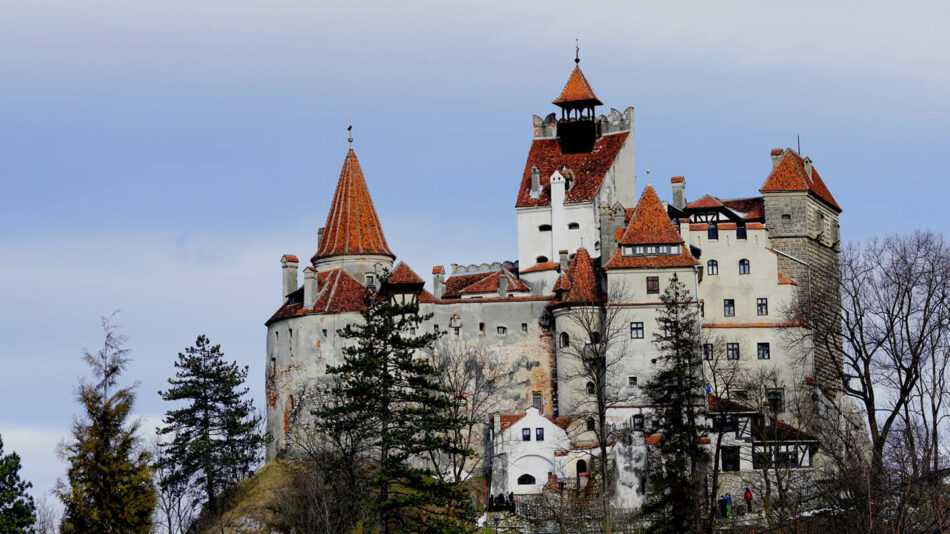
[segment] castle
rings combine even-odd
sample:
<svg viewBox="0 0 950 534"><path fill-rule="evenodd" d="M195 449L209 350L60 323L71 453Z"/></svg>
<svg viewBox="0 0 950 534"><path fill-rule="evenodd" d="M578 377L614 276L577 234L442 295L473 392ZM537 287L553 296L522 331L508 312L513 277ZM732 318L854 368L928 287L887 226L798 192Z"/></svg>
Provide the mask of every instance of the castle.
<svg viewBox="0 0 950 534"><path fill-rule="evenodd" d="M685 178L673 176L668 203L649 185L636 192L633 108L596 115L600 102L577 63L555 104L561 113L534 117L534 135L515 197L518 239L518 261L432 267L431 291L423 290L424 280L390 250L353 148L346 154L326 220L300 285L297 256L283 255L281 305L267 322L266 361L267 429L274 438L267 451L268 460L288 449L288 419L302 390L343 358L337 330L358 319L363 289L375 289L384 268L392 271L391 281L417 296L421 314L433 314L424 327L442 333L453 343L485 346L511 366L511 379L499 396L499 410L491 416L485 447L492 448L491 492L536 493L557 476L582 487L592 458L594 421L581 415L594 389L570 371L578 365L570 353L578 340L590 336L576 321L577 310L612 311L615 365L605 386L625 402L611 405L607 424L642 432L634 439L610 444L619 474L617 504L634 507L642 498L647 445L659 438L642 433L649 410L639 389L655 371L658 351L652 339L663 290L675 276L697 297L691 304L701 311L707 374L713 361L733 362L744 370L775 369L780 377L767 392L771 422L794 435L782 449L796 468L810 466L818 443L790 424L783 396L801 384L832 390L836 375L827 355L789 345L789 333L802 327L784 314L796 301L832 287L837 271L839 206L810 160L789 149L773 149L757 183L759 195L726 200L707 193L687 196ZM737 427L721 453L723 472L751 470L756 462L756 439ZM754 422L758 409L744 402L746 391L709 389L708 412L731 413Z"/></svg>

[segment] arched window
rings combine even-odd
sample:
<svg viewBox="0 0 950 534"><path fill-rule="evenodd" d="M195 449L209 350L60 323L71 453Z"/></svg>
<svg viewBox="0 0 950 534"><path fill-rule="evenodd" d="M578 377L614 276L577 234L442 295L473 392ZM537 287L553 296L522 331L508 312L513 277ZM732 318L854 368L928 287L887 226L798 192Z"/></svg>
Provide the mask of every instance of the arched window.
<svg viewBox="0 0 950 534"><path fill-rule="evenodd" d="M575 222L571 222L573 223L569 223L568 228L570 230L575 230L579 229L579 223Z"/></svg>
<svg viewBox="0 0 950 534"><path fill-rule="evenodd" d="M538 227L539 231L543 232L552 230L552 226L549 224L543 224Z"/></svg>
<svg viewBox="0 0 950 534"><path fill-rule="evenodd" d="M560 345L563 349L563 347L568 347L570 344L570 337L568 333L563 331L560 335Z"/></svg>
<svg viewBox="0 0 950 534"><path fill-rule="evenodd" d="M537 257L536 258L536 263L541 264L539 263L544 263L548 262L548 258L545 256L539 256Z"/></svg>
<svg viewBox="0 0 950 534"><path fill-rule="evenodd" d="M718 260L709 260L707 263L707 275L718 275Z"/></svg>
<svg viewBox="0 0 950 534"><path fill-rule="evenodd" d="M536 482L536 478L529 474L524 474L517 478L517 483L520 485L534 485Z"/></svg>
<svg viewBox="0 0 950 534"><path fill-rule="evenodd" d="M746 275L750 273L750 264L749 260L745 259L741 259L739 262L739 274Z"/></svg>
<svg viewBox="0 0 950 534"><path fill-rule="evenodd" d="M591 395L595 393L595 387L594 383L589 381L586 385L586 389L588 394L592 394Z"/></svg>

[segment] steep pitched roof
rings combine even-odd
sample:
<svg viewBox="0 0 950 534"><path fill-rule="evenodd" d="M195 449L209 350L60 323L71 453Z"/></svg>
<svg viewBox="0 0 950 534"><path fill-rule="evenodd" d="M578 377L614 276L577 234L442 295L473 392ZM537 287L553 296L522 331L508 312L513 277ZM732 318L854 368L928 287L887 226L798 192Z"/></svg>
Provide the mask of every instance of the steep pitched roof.
<svg viewBox="0 0 950 534"><path fill-rule="evenodd" d="M620 241L620 245L653 244L678 244L684 242L669 218L652 186L648 186L644 189L635 211Z"/></svg>
<svg viewBox="0 0 950 534"><path fill-rule="evenodd" d="M400 261L391 273L388 282L392 284L424 284L424 280L417 275L410 267L403 262Z"/></svg>
<svg viewBox="0 0 950 534"><path fill-rule="evenodd" d="M553 173L566 167L573 173L574 179L573 187L565 193L565 202L589 202L593 199L631 132L622 132L603 136L595 142L594 149L589 153L562 154L558 139L552 138L533 139L525 166L515 207L549 206L551 201L550 178ZM538 198L531 198L531 176L533 167L538 167L541 190Z"/></svg>
<svg viewBox="0 0 950 534"><path fill-rule="evenodd" d="M340 269L335 269L326 271L320 271L317 276L320 294L312 308L305 308L301 302L284 304L266 321L265 326L282 319L312 314L329 314L347 312L358 312L365 309L363 298L365 288L359 283ZM298 291L302 301L303 291L302 286Z"/></svg>
<svg viewBox="0 0 950 534"><path fill-rule="evenodd" d="M591 87L579 66L575 66L559 97L551 102L556 105L571 104L579 104L602 105L602 103L595 95Z"/></svg>
<svg viewBox="0 0 950 534"><path fill-rule="evenodd" d="M558 266L558 263L553 261L539 263L529 268L519 270L519 274L523 274L537 272L556 270Z"/></svg>
<svg viewBox="0 0 950 534"><path fill-rule="evenodd" d="M712 208L723 207L723 203L717 198L708 194L704 195L704 196L697 200L687 204L687 208L693 209L700 208Z"/></svg>
<svg viewBox="0 0 950 534"><path fill-rule="evenodd" d="M604 300L600 290L600 285L597 274L597 265L591 257L585 248L579 248L569 265L566 280L569 286L565 289L560 277L555 286L558 295L549 306L556 307L567 305L576 305L599 304Z"/></svg>
<svg viewBox="0 0 950 534"><path fill-rule="evenodd" d="M804 159L792 149L788 148L782 152L781 158L769 175L760 190L762 192L807 191L815 195L840 213L841 209L822 180L816 169L812 167L811 175L806 171Z"/></svg>
<svg viewBox="0 0 950 534"><path fill-rule="evenodd" d="M388 247L362 171L354 151L350 149L345 158L318 251L313 255L313 260L332 256L374 254L395 257Z"/></svg>
<svg viewBox="0 0 950 534"><path fill-rule="evenodd" d="M721 200L722 204L745 219L764 219L764 199L761 197L754 197L734 199Z"/></svg>

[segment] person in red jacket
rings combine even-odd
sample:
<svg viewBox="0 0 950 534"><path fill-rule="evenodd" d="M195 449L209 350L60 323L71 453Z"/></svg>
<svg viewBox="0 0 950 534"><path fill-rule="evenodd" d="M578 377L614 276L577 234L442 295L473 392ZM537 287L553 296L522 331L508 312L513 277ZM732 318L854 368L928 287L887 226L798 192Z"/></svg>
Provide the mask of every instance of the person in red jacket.
<svg viewBox="0 0 950 534"><path fill-rule="evenodd" d="M752 494L748 486L745 490L745 499L747 506L747 512L751 513L752 509Z"/></svg>

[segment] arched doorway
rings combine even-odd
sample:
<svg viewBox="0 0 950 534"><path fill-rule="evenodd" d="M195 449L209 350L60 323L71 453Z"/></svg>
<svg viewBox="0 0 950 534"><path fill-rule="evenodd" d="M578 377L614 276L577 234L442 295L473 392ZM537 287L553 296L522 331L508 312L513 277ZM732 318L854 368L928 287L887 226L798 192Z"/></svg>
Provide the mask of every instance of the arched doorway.
<svg viewBox="0 0 950 534"><path fill-rule="evenodd" d="M582 459L577 461L575 465L576 465L576 486L579 490L581 487L580 478L582 473L587 473L588 470L586 461Z"/></svg>

